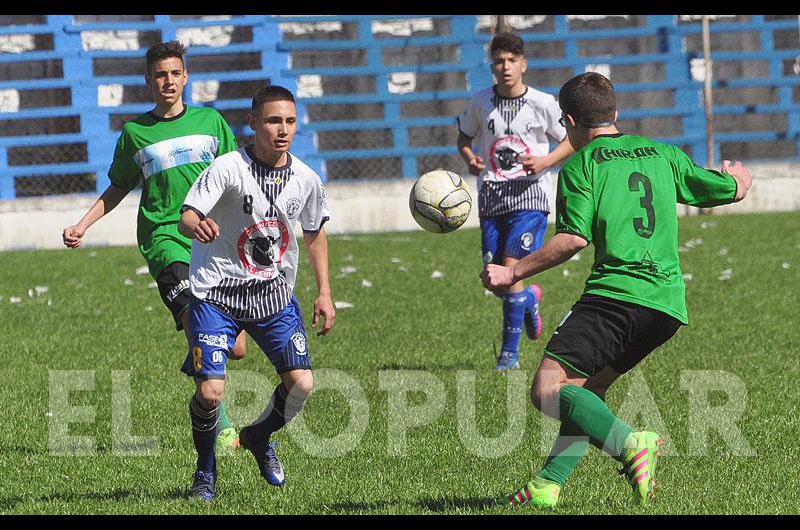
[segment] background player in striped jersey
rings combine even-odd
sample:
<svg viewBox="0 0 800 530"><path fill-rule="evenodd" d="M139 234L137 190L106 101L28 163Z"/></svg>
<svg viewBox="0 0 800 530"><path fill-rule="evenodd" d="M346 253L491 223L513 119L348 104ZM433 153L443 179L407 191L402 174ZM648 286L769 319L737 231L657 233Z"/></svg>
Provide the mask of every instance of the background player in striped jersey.
<svg viewBox="0 0 800 530"><path fill-rule="evenodd" d="M215 497L216 475L213 434L223 393L227 356L239 331L247 330L275 367L281 379L261 417L240 431L241 445L253 454L263 477L273 486L284 485L284 471L269 437L299 413L312 390L313 378L302 313L293 292L297 270L299 250L293 227L299 219L305 244L319 290L314 306L312 327L316 328L322 316L323 324L319 336L329 332L336 318L328 278L328 244L323 226L330 216L325 190L317 173L288 152L297 130L297 111L292 93L281 86L268 86L256 92L248 120L255 133L255 143L218 158L198 179L186 196L180 227L182 233L199 241L193 246L190 275L192 297L189 312L192 347L182 370L196 380L196 392L190 403L193 438L199 456L191 494L208 501Z"/></svg>
<svg viewBox="0 0 800 530"><path fill-rule="evenodd" d="M478 201L484 264L493 263L511 266L541 246L546 228L553 177L552 169L574 153L567 139L565 130L558 122L560 110L554 97L526 85L523 80L527 67L522 38L510 33L499 33L491 41L490 52L496 84L475 94L458 120L459 134L457 146L471 173L479 177ZM523 325L529 338L537 339L543 328L538 306L542 296L540 286L533 284L526 289L521 281L496 293L503 298L503 336L501 352L497 365L498 370L518 368L518 347ZM560 143L551 152L549 147L551 141Z"/></svg>
<svg viewBox="0 0 800 530"><path fill-rule="evenodd" d="M137 223L138 248L148 264L150 274L156 280L162 300L173 316L177 330L187 330L187 311L189 300L189 264L191 256L191 241L178 232L179 211L188 190L198 176L216 157L236 149L236 140L228 125L216 110L206 107L188 107L183 100L183 90L189 80L183 57L185 49L178 41L155 44L147 50L145 80L155 103L155 109L126 123L118 140L109 173L111 183L80 221L75 225L65 228L62 235L64 244L70 248L78 248L87 230L102 217L114 209L127 194L141 184L141 194ZM217 442L220 448L235 448L238 444L237 433L222 406ZM242 334L237 339L232 357L238 359L245 355L246 335Z"/></svg>
<svg viewBox="0 0 800 530"><path fill-rule="evenodd" d="M657 432L635 431L611 412L604 402L606 391L620 375L626 373L688 323L684 282L679 262L676 202L704 208L743 200L753 181L749 171L738 162L723 161L721 171L703 169L677 147L640 136L621 134L616 126L617 116L615 93L610 80L592 71L572 78L560 89L559 100L570 142L579 152L562 167L558 180L556 234L538 251L509 268L488 264L481 278L488 289L507 286L558 265L594 241L595 259L582 296L563 320L548 343L530 392L536 409L561 421L561 427L552 452L538 475L509 498L512 504L531 503L538 506L555 507L565 482L591 444L617 459L638 503L645 506L653 496L659 440Z"/></svg>

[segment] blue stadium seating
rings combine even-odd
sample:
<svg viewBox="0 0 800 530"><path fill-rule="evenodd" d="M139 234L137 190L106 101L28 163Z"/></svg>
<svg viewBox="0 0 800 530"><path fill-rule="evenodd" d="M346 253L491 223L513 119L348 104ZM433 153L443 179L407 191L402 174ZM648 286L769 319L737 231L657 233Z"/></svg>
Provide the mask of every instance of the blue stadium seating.
<svg viewBox="0 0 800 530"><path fill-rule="evenodd" d="M193 83L219 81L216 100L199 103L220 109L242 142L251 135L244 120L254 88L267 81L299 92L298 105L303 121L294 149L327 179L410 178L438 166L465 169L455 152L455 119L472 92L492 83L485 49L491 35L487 25L473 15L284 16L240 15L217 21L188 16L148 15L123 16L5 15L0 16L0 100L9 100L0 107L0 199L69 192L101 192L108 184L107 171L123 121L152 108L142 80L144 50L152 43L172 39L189 28L227 28L227 45L191 45L187 59L191 79L185 98L192 104ZM555 94L566 79L591 67L608 70L619 94L621 128L677 143L700 163L706 162L706 132L701 82L692 77L692 60L701 57L700 22L671 15L634 15L627 18L587 20L549 14L515 30L524 38L529 62L528 83ZM716 158L797 160L800 155L800 35L797 16L746 15L711 22ZM121 50L84 49L81 32L137 30L139 49ZM123 85L122 102L115 106L98 106L98 86ZM10 41L31 34L33 45L16 54Z"/></svg>

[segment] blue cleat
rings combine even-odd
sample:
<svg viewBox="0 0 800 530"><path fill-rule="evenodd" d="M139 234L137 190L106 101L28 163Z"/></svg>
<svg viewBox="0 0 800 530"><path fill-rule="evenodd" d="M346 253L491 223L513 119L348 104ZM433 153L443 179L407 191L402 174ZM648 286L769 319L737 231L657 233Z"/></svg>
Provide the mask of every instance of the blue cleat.
<svg viewBox="0 0 800 530"><path fill-rule="evenodd" d="M517 353L507 352L503 351L498 359L496 369L498 371L502 371L519 368L518 358Z"/></svg>
<svg viewBox="0 0 800 530"><path fill-rule="evenodd" d="M198 470L195 472L191 489L191 496L202 500L208 502L212 501L215 497L215 484L216 478L215 474Z"/></svg>
<svg viewBox="0 0 800 530"><path fill-rule="evenodd" d="M260 443L256 440L249 426L241 429L240 434L240 446L246 449L252 453L258 465L262 477L271 485L279 487L284 485L285 481L284 471L282 465L274 451L277 446L277 442Z"/></svg>
<svg viewBox="0 0 800 530"><path fill-rule="evenodd" d="M532 294L535 301L532 311L526 311L524 315L524 329L529 339L536 340L542 335L543 327L542 319L538 308L542 298L542 291L539 285L535 284L531 284L527 288Z"/></svg>

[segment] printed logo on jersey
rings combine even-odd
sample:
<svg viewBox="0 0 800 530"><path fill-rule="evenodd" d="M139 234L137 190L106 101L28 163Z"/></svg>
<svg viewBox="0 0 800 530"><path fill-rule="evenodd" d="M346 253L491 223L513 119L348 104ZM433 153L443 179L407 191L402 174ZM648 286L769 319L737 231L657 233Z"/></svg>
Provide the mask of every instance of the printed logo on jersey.
<svg viewBox="0 0 800 530"><path fill-rule="evenodd" d="M212 161L215 157L219 141L216 137L208 135L188 135L155 143L141 149L133 157L135 162L140 167L145 180L156 173L191 163Z"/></svg>
<svg viewBox="0 0 800 530"><path fill-rule="evenodd" d="M240 260L247 271L256 276L269 280L273 279L278 276L281 262L289 243L288 228L281 221L274 219L262 221L245 229L240 236L237 247Z"/></svg>
<svg viewBox="0 0 800 530"><path fill-rule="evenodd" d="M622 159L631 160L639 158L661 157L655 147L649 146L636 148L632 151L621 149L611 149L604 147L595 148L592 152L591 156L594 161L598 164L617 159Z"/></svg>
<svg viewBox="0 0 800 530"><path fill-rule="evenodd" d="M305 337L302 333L298 331L292 335L291 340L294 345L296 350L296 354L301 356L306 354L306 341Z"/></svg>
<svg viewBox="0 0 800 530"><path fill-rule="evenodd" d="M286 205L286 214L289 219L294 219L301 207L301 203L299 199L295 197L292 197L287 200Z"/></svg>
<svg viewBox="0 0 800 530"><path fill-rule="evenodd" d="M213 335L201 333L198 333L198 342L214 347L218 347L227 348L227 334Z"/></svg>
<svg viewBox="0 0 800 530"><path fill-rule="evenodd" d="M520 239L522 248L526 251L530 249L533 243L533 236L531 232L525 232Z"/></svg>
<svg viewBox="0 0 800 530"><path fill-rule="evenodd" d="M530 149L518 136L505 136L495 141L490 149L490 160L493 171L496 176L508 179L514 179L526 175L526 171L522 167L522 157L530 154Z"/></svg>

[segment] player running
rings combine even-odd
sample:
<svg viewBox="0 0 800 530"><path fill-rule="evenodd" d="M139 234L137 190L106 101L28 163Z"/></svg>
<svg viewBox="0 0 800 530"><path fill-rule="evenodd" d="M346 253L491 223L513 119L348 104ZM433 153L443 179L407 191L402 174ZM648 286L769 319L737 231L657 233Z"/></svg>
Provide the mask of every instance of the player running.
<svg viewBox="0 0 800 530"><path fill-rule="evenodd" d="M254 96L248 121L255 134L254 144L220 157L198 178L186 197L180 224L181 233L198 241L193 245L190 274L191 298L189 312L191 349L182 370L196 380L196 391L189 406L194 442L198 457L191 494L209 502L215 497L217 476L213 438L223 394L227 359L237 334L246 329L276 368L281 380L261 416L240 432L241 445L254 455L261 474L270 485L283 486L286 477L270 437L301 411L313 388L313 378L304 322L298 301L293 295L299 252L293 226L299 220L319 292L314 305L312 327L316 328L322 316L324 323L318 335L325 335L336 321L328 277L328 244L323 226L330 216L325 190L317 174L289 151L297 129L297 111L291 91L275 85L260 89Z"/></svg>
<svg viewBox="0 0 800 530"><path fill-rule="evenodd" d="M497 84L475 94L458 120L459 134L457 146L471 173L479 177L478 201L484 264L495 263L511 266L541 246L546 228L551 191L553 187L553 169L574 153L559 122L560 110L554 97L526 85L523 80L527 67L522 38L510 33L500 33L493 38L490 45L492 69ZM518 369L518 348L523 326L529 339L536 339L542 334L542 322L539 309L542 293L539 285L533 284L526 289L521 281L497 291L497 295L502 298L503 330L502 346L496 370ZM548 150L550 141L559 142L553 151Z"/></svg>
<svg viewBox="0 0 800 530"><path fill-rule="evenodd" d="M647 505L652 498L660 438L656 432L637 431L610 412L603 399L611 384L675 334L681 325L688 324L684 282L679 263L676 202L705 208L743 200L753 181L749 171L738 162L723 161L721 172L701 168L676 146L618 132L614 88L607 78L592 72L573 77L560 89L559 102L570 143L579 152L562 167L558 179L556 234L539 250L509 268L488 264L481 276L486 288L496 289L516 283L566 261L593 241L596 257L583 294L552 335L533 382L530 396L537 410L562 422L555 444L539 475L508 498L512 505L530 504L554 508L565 482L591 444L617 459L639 505Z"/></svg>
<svg viewBox="0 0 800 530"><path fill-rule="evenodd" d="M189 302L189 265L191 254L191 241L178 232L179 211L186 193L197 177L216 157L236 149L236 140L228 125L215 109L185 106L182 92L189 78L183 59L186 50L178 41L155 44L147 51L145 81L156 104L153 110L126 123L118 140L109 173L111 183L77 224L64 229L62 236L65 246L78 249L86 232L94 223L114 209L129 192L141 184L142 189L137 222L137 237L139 249L146 261L151 275L156 281L162 300L173 316L177 330L188 330L186 310ZM238 445L238 437L232 423L222 407L217 443L221 449L232 449ZM246 348L246 335L237 337L233 358L243 358Z"/></svg>

